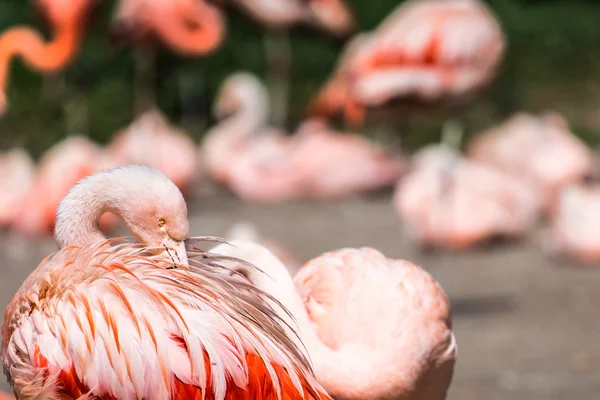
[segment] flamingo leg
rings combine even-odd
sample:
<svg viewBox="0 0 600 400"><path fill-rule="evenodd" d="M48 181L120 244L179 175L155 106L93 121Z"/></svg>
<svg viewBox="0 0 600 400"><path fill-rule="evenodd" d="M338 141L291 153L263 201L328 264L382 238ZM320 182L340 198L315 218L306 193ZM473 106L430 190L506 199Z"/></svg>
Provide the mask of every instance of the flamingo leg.
<svg viewBox="0 0 600 400"><path fill-rule="evenodd" d="M267 83L270 93L272 109L272 121L275 125L280 126L284 125L287 118L288 111L289 91L289 85L292 55L289 35L287 30L282 30L274 33L268 33L265 35L264 42L267 70Z"/></svg>
<svg viewBox="0 0 600 400"><path fill-rule="evenodd" d="M147 49L143 50L137 48L134 53L134 69L135 67L134 78L134 113L138 114L143 112L156 104L156 89L155 85L156 67L156 55L154 50Z"/></svg>

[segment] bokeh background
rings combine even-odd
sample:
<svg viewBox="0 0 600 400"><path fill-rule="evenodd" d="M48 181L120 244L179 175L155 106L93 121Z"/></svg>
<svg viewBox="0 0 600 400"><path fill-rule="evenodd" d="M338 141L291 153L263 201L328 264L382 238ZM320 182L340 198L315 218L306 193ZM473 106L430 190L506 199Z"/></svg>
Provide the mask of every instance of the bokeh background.
<svg viewBox="0 0 600 400"><path fill-rule="evenodd" d="M600 320L596 309L600 301L600 272L594 268L550 260L541 252L536 233L524 241L490 246L465 253L423 252L412 246L402 232L387 193L318 204L302 202L272 206L245 203L227 192L200 189L190 204L191 226L195 234L221 235L240 218L255 223L263 233L290 248L299 260L305 261L325 251L348 246L374 246L390 257L409 259L424 267L438 279L453 301L455 329L459 346L459 357L449 400L592 400L600 397ZM597 145L600 137L600 3L590 0L488 0L507 36L508 48L500 73L486 94L461 112L467 137L504 119L518 111L538 112L550 109L559 111L568 119L573 132L593 147ZM134 48L110 39L108 25L115 1L101 2L91 21L83 48L74 63L63 73L44 77L26 68L19 59L13 62L9 88L10 112L0 120L0 149L23 146L36 156L71 133L83 133L99 143L106 143L115 132L135 119ZM210 108L219 85L231 73L244 69L264 78L266 70L262 27L232 7L227 13L227 41L212 55L194 59L175 56L166 49L157 49L157 71L154 86L159 107L174 123L183 126L198 143L206 129L214 123ZM302 118L308 101L329 75L344 41L299 26L290 32L293 58L287 127L293 129ZM22 240L4 232L0 236L0 306L6 305L24 278L55 246L50 238ZM440 139L443 120L430 116L388 126L388 131L402 133L402 145L411 150ZM42 28L46 25L26 0L4 0L0 2L0 31L19 23ZM371 30L400 2L396 0L348 0L363 30ZM369 125L362 132L371 136ZM8 389L4 379L0 387Z"/></svg>
<svg viewBox="0 0 600 400"><path fill-rule="evenodd" d="M464 111L469 134L500 120L516 111L525 110L533 112L554 109L563 113L570 122L574 131L588 142L595 143L600 121L598 102L600 95L600 49L599 7L595 1L586 0L489 0L488 4L496 14L506 34L509 48L499 75L487 96L477 101ZM65 108L78 106L78 100L84 99L89 113L88 121L72 128L87 131L90 137L102 143L107 141L114 132L131 122L134 116L134 48L125 43L115 44L109 37L108 24L116 2L104 0L94 14L82 51L67 71L54 79L42 76L29 70L18 60L14 62L8 96L11 102L11 112L0 121L1 146L23 145L37 155L66 135ZM227 14L227 39L215 53L207 57L181 58L160 47L157 51L157 69L155 87L159 106L172 120L180 122L197 140L212 122L209 109L220 83L233 72L243 69L264 77L266 69L263 38L264 28L231 6ZM293 126L303 117L308 100L324 82L331 71L344 41L305 27L296 27L290 34L293 56L291 74L289 126ZM350 0L361 30L371 30L399 4L399 0ZM0 3L0 30L21 22L44 29L45 24L42 18L27 1L5 0ZM408 145L414 147L439 139L441 122L428 117L402 126ZM185 89L179 90L180 81Z"/></svg>

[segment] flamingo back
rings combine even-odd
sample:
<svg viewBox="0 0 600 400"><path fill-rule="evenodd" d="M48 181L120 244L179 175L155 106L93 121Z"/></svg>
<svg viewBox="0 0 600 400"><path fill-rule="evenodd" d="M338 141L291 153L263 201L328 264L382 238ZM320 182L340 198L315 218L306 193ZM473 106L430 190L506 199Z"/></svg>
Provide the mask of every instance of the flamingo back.
<svg viewBox="0 0 600 400"><path fill-rule="evenodd" d="M8 306L2 330L2 361L9 380L21 398L70 399L87 398L110 399L329 399L312 376L308 362L287 336L274 310L269 307L261 292L223 273L218 256L210 257L190 249L190 266L176 265L162 257L151 256L143 246L114 240L95 245L66 248L46 258L24 283Z"/></svg>

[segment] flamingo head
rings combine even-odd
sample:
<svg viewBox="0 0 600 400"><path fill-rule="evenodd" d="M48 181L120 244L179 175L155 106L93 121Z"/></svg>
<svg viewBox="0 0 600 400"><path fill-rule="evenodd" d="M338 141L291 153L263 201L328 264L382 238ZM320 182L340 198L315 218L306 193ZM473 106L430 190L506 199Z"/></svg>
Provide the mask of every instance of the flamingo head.
<svg viewBox="0 0 600 400"><path fill-rule="evenodd" d="M57 214L55 230L55 238L59 248L74 245L85 245L99 238L97 233L88 227L97 225L99 219L106 211L118 216L123 220L133 235L154 254L163 254L171 258L176 264L187 264L187 254L184 241L188 238L189 230L186 204L182 194L175 184L159 170L139 165L130 165L108 170L89 176L78 183L61 202Z"/></svg>
<svg viewBox="0 0 600 400"><path fill-rule="evenodd" d="M158 179L145 179L141 177L139 183L130 183L133 187L137 186L136 195L130 197L121 210L121 216L137 239L143 243L155 253L164 253L177 263L187 263L187 255L184 242L189 234L189 229L186 203L182 194L175 184L158 170L149 169Z"/></svg>
<svg viewBox="0 0 600 400"><path fill-rule="evenodd" d="M214 108L214 113L217 118L223 118L234 113L243 108L251 109L258 113L265 113L268 103L268 95L264 87L257 77L247 72L238 72L227 78L221 87L216 97L217 99Z"/></svg>

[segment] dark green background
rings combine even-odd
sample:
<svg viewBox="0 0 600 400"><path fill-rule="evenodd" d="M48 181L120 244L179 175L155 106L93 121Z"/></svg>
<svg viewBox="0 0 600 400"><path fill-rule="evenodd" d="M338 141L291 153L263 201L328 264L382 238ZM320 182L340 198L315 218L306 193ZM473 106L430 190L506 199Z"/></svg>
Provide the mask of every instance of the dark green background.
<svg viewBox="0 0 600 400"><path fill-rule="evenodd" d="M489 93L466 110L462 116L470 134L519 110L536 111L555 109L565 114L576 132L591 144L597 143L596 134L600 129L600 2L577 0L489 0L489 4L500 20L509 42L508 52L499 76ZM24 144L35 156L68 134L66 114L79 116L78 107L86 103L90 112L87 120L74 122L95 140L103 143L117 130L131 121L134 116L134 57L130 46L110 41L107 32L114 1L105 1L99 8L90 24L84 46L77 59L61 77L45 78L29 70L18 60L13 61L9 89L10 111L0 122L0 148ZM206 58L182 59L162 49L157 56L157 78L155 83L159 106L173 121L183 124L198 141L206 126L211 123L209 109L213 96L221 81L232 72L242 69L264 76L265 63L262 28L236 10L227 9L228 36L223 46L214 54ZM289 129L301 118L307 101L327 77L344 42L305 28L296 28L291 31L293 58ZM45 24L29 2L22 0L1 0L0 5L0 30L21 23L45 29ZM352 0L361 29L368 30L374 27L398 4L399 0ZM400 123L394 128L404 132L411 147L439 139L441 119L423 118L415 121ZM185 82L183 97L177 82Z"/></svg>

